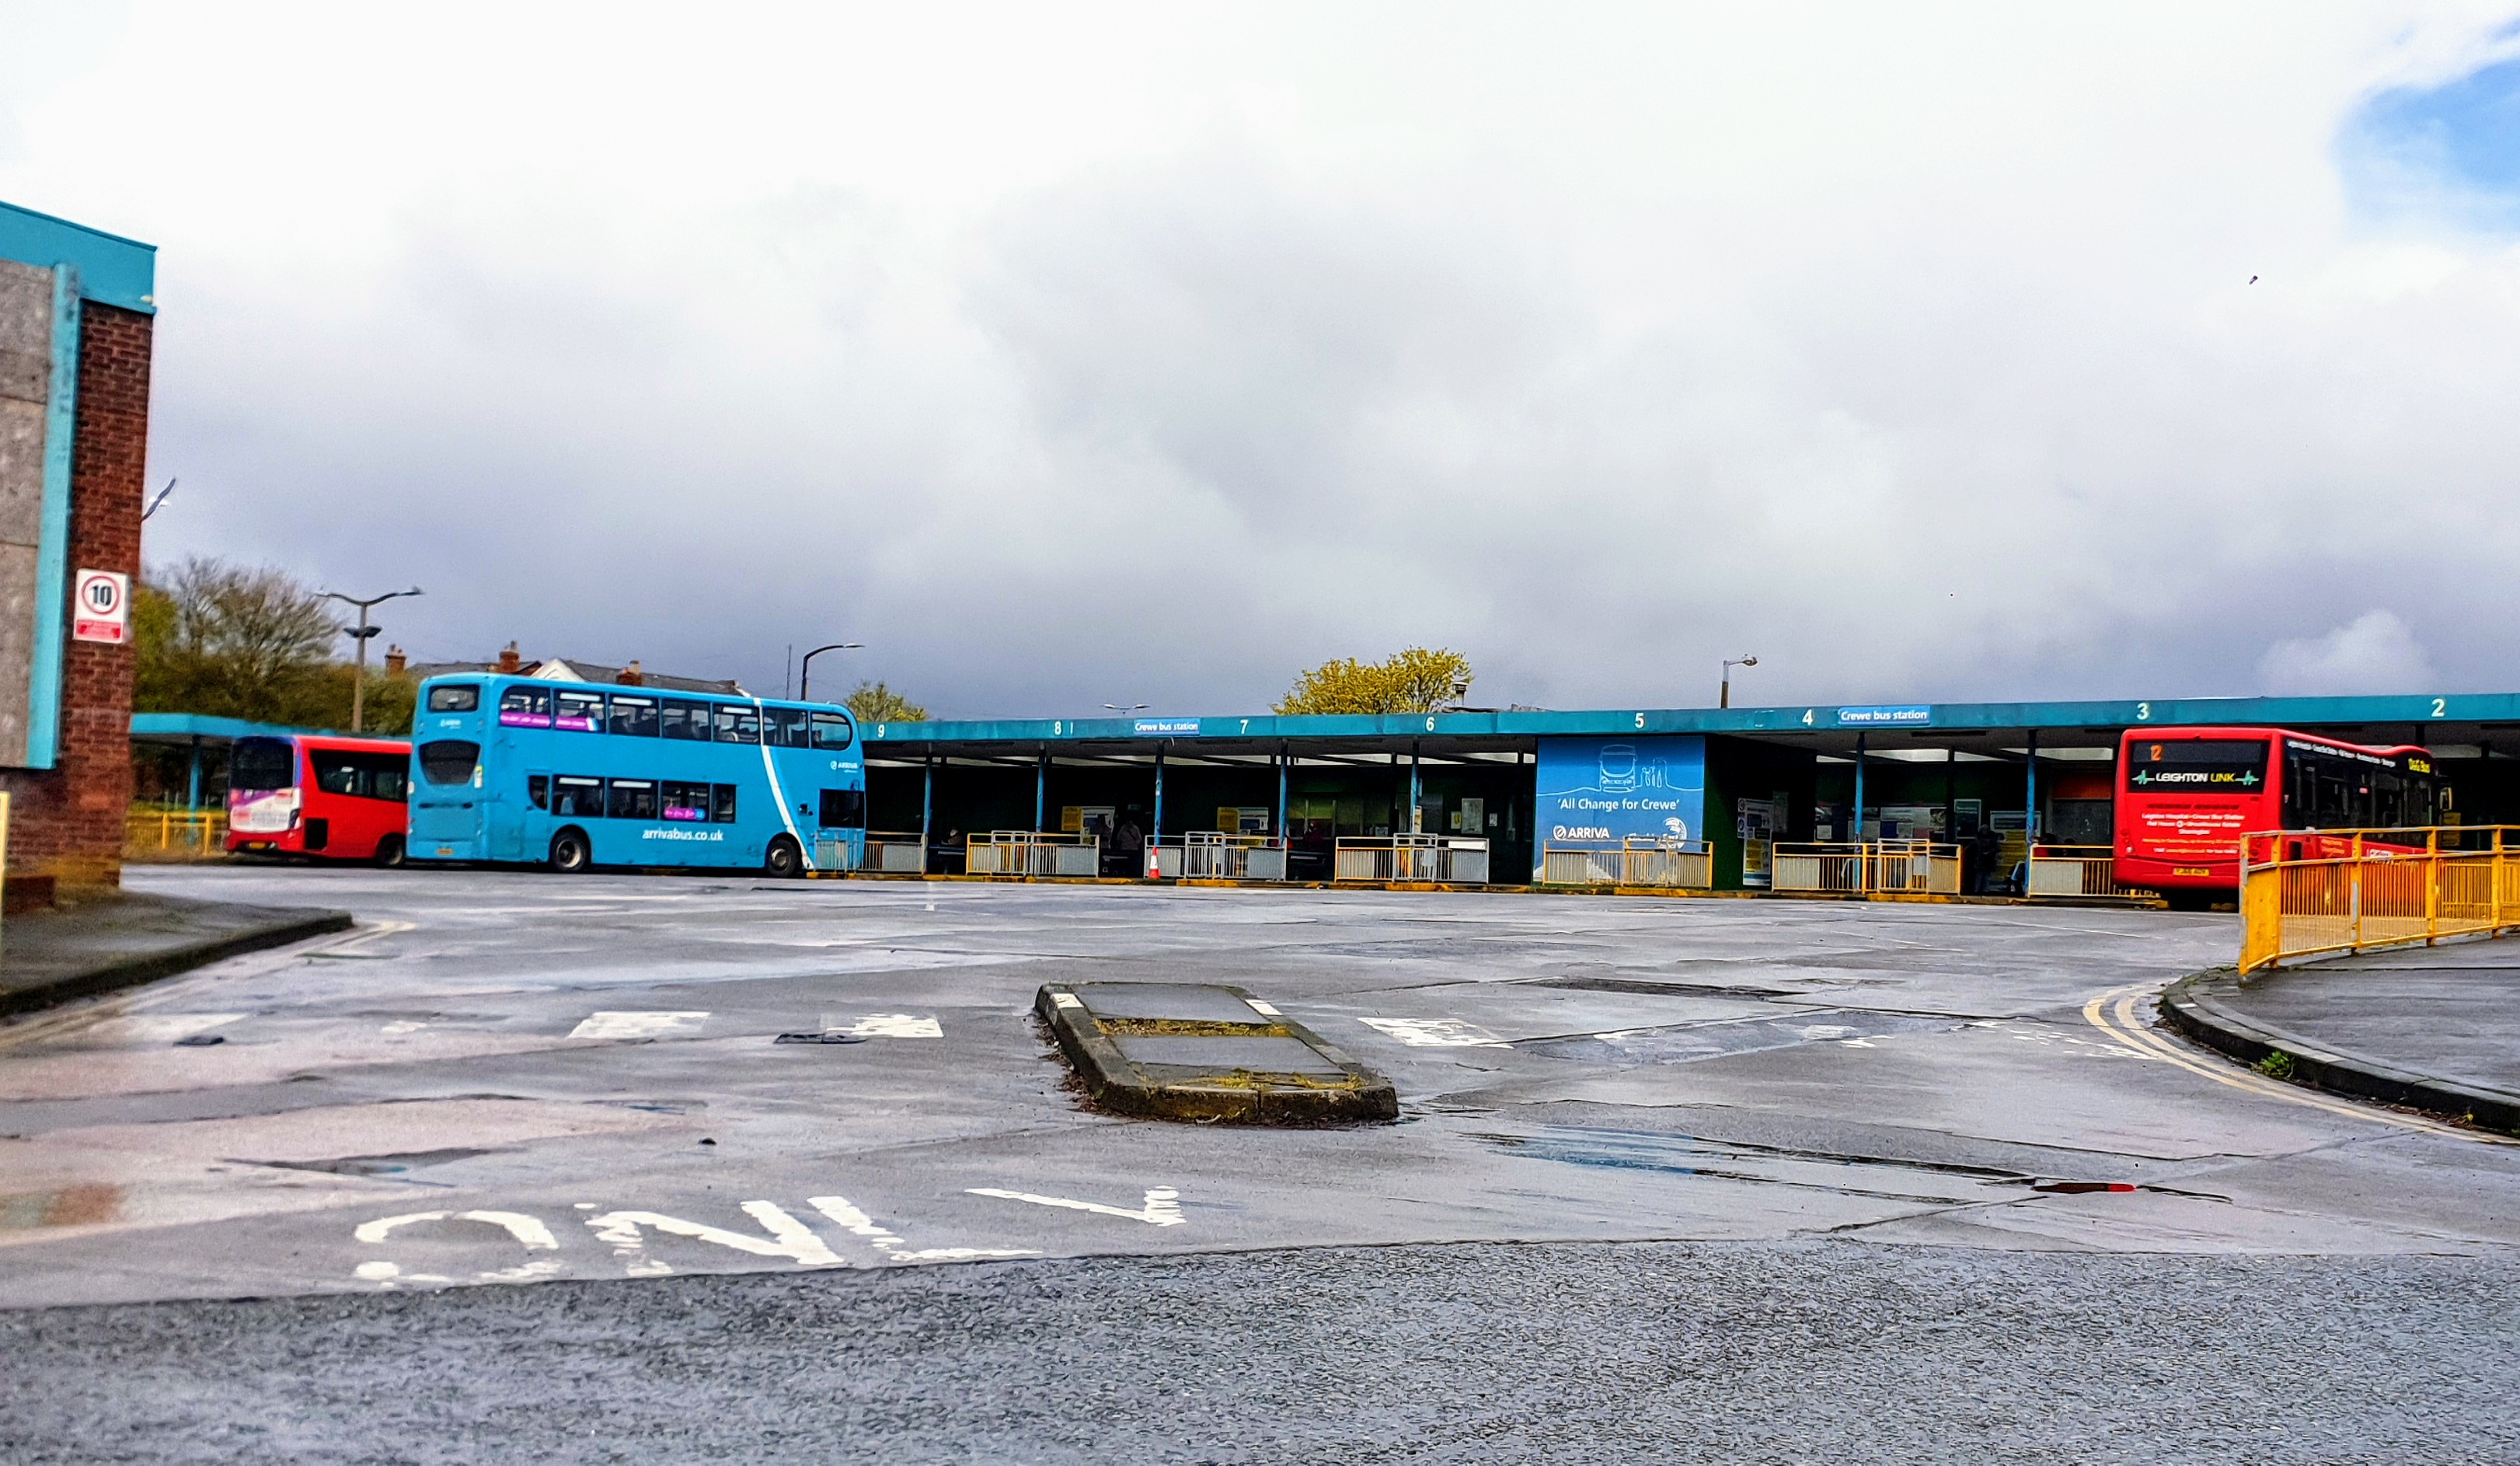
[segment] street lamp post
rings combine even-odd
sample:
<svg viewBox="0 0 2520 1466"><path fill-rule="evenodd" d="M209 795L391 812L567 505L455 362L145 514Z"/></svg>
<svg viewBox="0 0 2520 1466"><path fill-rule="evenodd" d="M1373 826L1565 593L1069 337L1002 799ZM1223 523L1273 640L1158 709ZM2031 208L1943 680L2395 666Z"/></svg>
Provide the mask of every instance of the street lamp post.
<svg viewBox="0 0 2520 1466"><path fill-rule="evenodd" d="M809 701L810 668L813 659L825 652L836 650L863 649L864 644L854 643L837 643L819 647L805 654L799 668L798 701Z"/></svg>
<svg viewBox="0 0 2520 1466"><path fill-rule="evenodd" d="M354 627L341 627L342 632L355 640L357 646L353 691L352 732L363 732L365 671L367 664L368 642L382 629L371 623L369 614L372 608L391 599L424 594L422 588L415 587L363 599L333 592L324 592L324 596L357 607L360 622Z"/></svg>
<svg viewBox="0 0 2520 1466"><path fill-rule="evenodd" d="M1735 666L1752 667L1758 665L1758 658L1746 654L1744 658L1724 660L1722 664L1722 680L1720 692L1719 708L1729 709L1729 679L1731 669Z"/></svg>

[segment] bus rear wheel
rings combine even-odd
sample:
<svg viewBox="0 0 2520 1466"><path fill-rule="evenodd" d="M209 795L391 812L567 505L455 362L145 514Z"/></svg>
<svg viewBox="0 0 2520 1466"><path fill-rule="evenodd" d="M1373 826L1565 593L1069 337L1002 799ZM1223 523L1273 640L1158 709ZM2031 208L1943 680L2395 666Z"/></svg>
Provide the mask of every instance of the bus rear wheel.
<svg viewBox="0 0 2520 1466"><path fill-rule="evenodd" d="M794 841L783 835L774 839L768 848L764 867L770 876L783 879L795 877L801 874L803 865L801 850Z"/></svg>
<svg viewBox="0 0 2520 1466"><path fill-rule="evenodd" d="M572 828L563 830L554 837L550 850L549 865L553 871L563 874L577 874L587 872L592 866L591 843L583 832Z"/></svg>
<svg viewBox="0 0 2520 1466"><path fill-rule="evenodd" d="M374 857L374 862L378 867L390 869L402 867L406 862L406 847L402 836L388 835L380 839Z"/></svg>

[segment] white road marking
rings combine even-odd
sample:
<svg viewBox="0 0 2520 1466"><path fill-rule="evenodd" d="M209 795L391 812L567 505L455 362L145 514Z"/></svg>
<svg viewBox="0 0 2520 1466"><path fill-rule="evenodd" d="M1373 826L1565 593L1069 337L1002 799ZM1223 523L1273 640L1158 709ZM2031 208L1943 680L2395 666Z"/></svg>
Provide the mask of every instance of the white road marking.
<svg viewBox="0 0 2520 1466"><path fill-rule="evenodd" d="M786 1257L806 1267L845 1265L808 1227L773 1203L759 1200L742 1203L741 1207L772 1235L767 1239L645 1211L616 1211L585 1218L585 1223L619 1256L630 1261L632 1276L657 1275L671 1271L670 1265L646 1258L642 1226L725 1247L759 1257Z"/></svg>
<svg viewBox="0 0 2520 1466"><path fill-rule="evenodd" d="M1280 1010L1267 1002L1257 999L1245 999L1247 1005L1255 1012L1265 1017L1276 1018L1281 1016Z"/></svg>
<svg viewBox="0 0 2520 1466"><path fill-rule="evenodd" d="M1179 1193L1172 1187L1155 1187L1146 1191L1142 1210L1132 1211L1106 1205L994 1188L967 1188L968 1193L1050 1207L1080 1211L1162 1226L1183 1224L1186 1220L1179 1206Z"/></svg>
<svg viewBox="0 0 2520 1466"><path fill-rule="evenodd" d="M1053 993L1054 1005L1063 1009L1081 1009L1085 1006L1080 998L1072 992L1061 991Z"/></svg>
<svg viewBox="0 0 2520 1466"><path fill-rule="evenodd" d="M1459 1020L1428 1020L1363 1017L1360 1022L1406 1045L1445 1047L1469 1046L1504 1048L1511 1047L1492 1032Z"/></svg>
<svg viewBox="0 0 2520 1466"><path fill-rule="evenodd" d="M898 1235L875 1222L869 1214L840 1196L821 1196L808 1199L827 1218L870 1242L889 1261L963 1260L983 1258L1040 1257L1039 1250L950 1248L911 1250Z"/></svg>
<svg viewBox="0 0 2520 1466"><path fill-rule="evenodd" d="M901 1038L941 1037L941 1025L935 1017L905 1014L875 1014L860 1017L850 1026L844 1028L832 1025L827 1019L824 1031L861 1037L892 1037Z"/></svg>
<svg viewBox="0 0 2520 1466"><path fill-rule="evenodd" d="M696 1031L710 1015L707 1011L598 1011L577 1025L568 1035L572 1039L619 1040L652 1038Z"/></svg>
<svg viewBox="0 0 2520 1466"><path fill-rule="evenodd" d="M501 1226L528 1250L557 1250L559 1243L549 1227L537 1218L525 1214L497 1211L434 1211L402 1214L376 1219L359 1225L353 1233L357 1241L372 1245L383 1242L395 1228L419 1222L453 1218Z"/></svg>

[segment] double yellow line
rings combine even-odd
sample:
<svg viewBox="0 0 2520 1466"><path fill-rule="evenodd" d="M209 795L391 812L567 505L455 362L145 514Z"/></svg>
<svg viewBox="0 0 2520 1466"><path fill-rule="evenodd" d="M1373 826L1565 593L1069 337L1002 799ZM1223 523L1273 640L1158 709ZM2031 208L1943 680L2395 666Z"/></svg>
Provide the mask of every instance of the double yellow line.
<svg viewBox="0 0 2520 1466"><path fill-rule="evenodd" d="M2183 1050L2143 1023L2136 1011L2139 1002L2158 993L2169 985L2153 980L2108 990L2093 996L2082 1010L2087 1021L2140 1057L2168 1063L2220 1083L2263 1097L2324 1111L2339 1117L2473 1141L2508 1145L2520 1142L2511 1138L2327 1095L2293 1084L2275 1080L2225 1061L2199 1057Z"/></svg>

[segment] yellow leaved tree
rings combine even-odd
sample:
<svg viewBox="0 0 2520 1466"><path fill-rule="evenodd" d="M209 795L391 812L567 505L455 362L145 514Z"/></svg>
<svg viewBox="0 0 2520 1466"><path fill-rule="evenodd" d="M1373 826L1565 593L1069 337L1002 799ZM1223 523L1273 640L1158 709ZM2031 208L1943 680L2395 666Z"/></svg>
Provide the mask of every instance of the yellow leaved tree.
<svg viewBox="0 0 2520 1466"><path fill-rule="evenodd" d="M1432 711L1456 702L1473 676L1468 661L1460 654L1440 649L1409 648L1379 663L1362 663L1352 658L1333 661L1300 674L1274 710L1281 714L1330 713L1408 713Z"/></svg>

